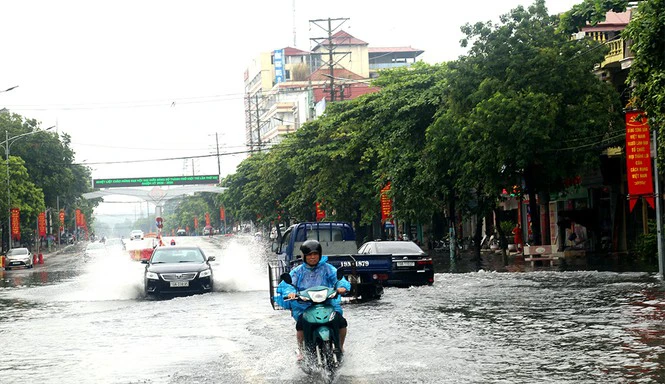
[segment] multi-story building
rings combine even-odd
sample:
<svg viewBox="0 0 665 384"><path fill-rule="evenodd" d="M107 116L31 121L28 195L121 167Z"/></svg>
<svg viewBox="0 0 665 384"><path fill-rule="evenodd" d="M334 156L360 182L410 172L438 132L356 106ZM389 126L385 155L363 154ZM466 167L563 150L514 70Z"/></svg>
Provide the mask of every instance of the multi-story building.
<svg viewBox="0 0 665 384"><path fill-rule="evenodd" d="M322 39L310 52L290 47L262 53L250 63L245 72L245 92L246 142L250 150L260 150L280 141L284 134L295 131L305 122L314 118L322 113L327 102L352 99L367 93L374 92L378 89L370 85L371 78L377 77L380 69L410 66L423 51L409 47L376 48L344 31L338 31L329 39Z"/></svg>

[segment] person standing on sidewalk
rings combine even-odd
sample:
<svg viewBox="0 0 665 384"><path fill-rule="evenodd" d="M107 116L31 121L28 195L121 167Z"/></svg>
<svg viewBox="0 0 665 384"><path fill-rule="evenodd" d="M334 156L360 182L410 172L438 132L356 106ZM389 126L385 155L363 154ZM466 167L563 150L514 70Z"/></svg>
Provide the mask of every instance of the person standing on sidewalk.
<svg viewBox="0 0 665 384"><path fill-rule="evenodd" d="M523 239L521 227L519 223L517 223L517 225L513 228L512 233L514 236L514 243L516 244L517 250L518 252L523 250L522 249L523 243Z"/></svg>

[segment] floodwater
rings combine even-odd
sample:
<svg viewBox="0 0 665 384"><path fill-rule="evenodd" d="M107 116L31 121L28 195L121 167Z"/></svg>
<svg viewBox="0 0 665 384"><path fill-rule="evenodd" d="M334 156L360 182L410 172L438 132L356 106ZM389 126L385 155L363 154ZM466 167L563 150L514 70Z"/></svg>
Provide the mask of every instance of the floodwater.
<svg viewBox="0 0 665 384"><path fill-rule="evenodd" d="M574 272L547 271L506 273L504 272L436 273L433 286L402 289L389 287L379 301L343 305L349 324L345 360L334 382L343 383L665 383L665 292L663 283L651 274L586 271ZM0 276L0 377L1 383L309 383L317 381L297 368L294 357L295 341L294 322L287 311L274 311L269 302L265 254L255 254L260 247L250 239L223 239L215 237L178 239L201 245L208 254L218 257L214 264L215 292L166 300L145 300L142 293L142 265L120 254L82 264L80 250L52 255L32 270L5 271Z"/></svg>

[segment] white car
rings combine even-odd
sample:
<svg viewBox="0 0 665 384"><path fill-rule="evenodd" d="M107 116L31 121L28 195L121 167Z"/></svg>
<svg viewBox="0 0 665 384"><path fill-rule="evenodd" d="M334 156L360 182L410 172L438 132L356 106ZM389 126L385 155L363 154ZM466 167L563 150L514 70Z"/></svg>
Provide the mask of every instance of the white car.
<svg viewBox="0 0 665 384"><path fill-rule="evenodd" d="M143 231L139 230L134 230L130 232L130 240L142 240L144 239L144 235Z"/></svg>
<svg viewBox="0 0 665 384"><path fill-rule="evenodd" d="M5 270L11 270L11 268L16 267L22 266L28 268L33 268L33 254L26 248L13 248L8 251L6 255L5 266Z"/></svg>

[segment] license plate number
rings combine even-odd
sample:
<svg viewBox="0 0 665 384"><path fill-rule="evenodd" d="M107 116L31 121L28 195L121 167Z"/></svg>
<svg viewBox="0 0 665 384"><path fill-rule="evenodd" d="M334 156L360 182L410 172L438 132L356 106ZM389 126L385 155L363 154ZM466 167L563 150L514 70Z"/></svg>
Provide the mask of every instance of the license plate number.
<svg viewBox="0 0 665 384"><path fill-rule="evenodd" d="M396 266L399 267L410 267L415 266L415 262L396 262Z"/></svg>
<svg viewBox="0 0 665 384"><path fill-rule="evenodd" d="M189 282L187 281L173 281L171 282L170 283L170 287L187 287L189 286Z"/></svg>

